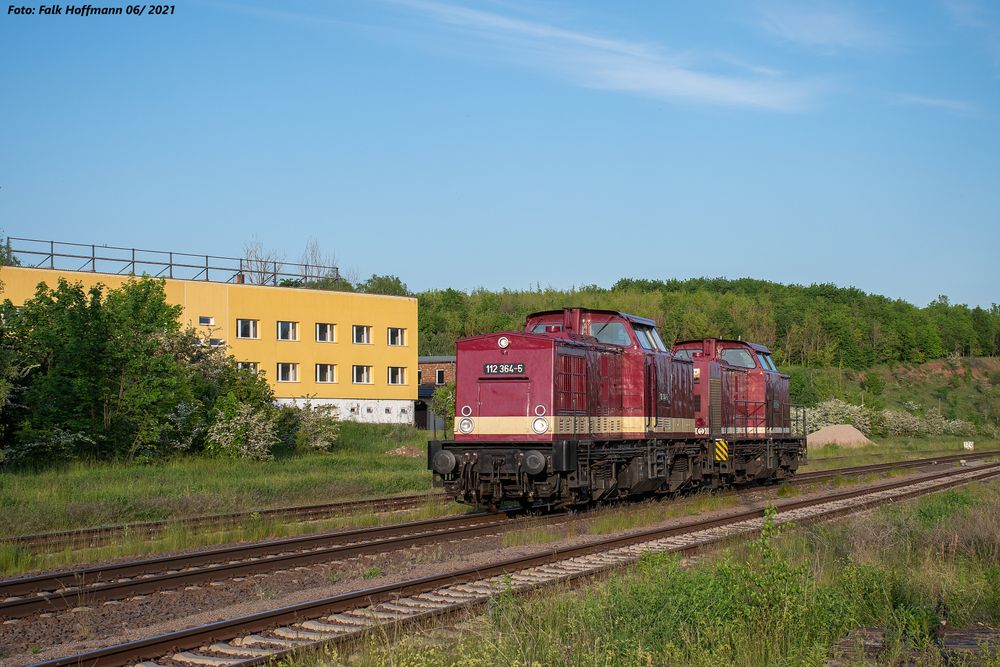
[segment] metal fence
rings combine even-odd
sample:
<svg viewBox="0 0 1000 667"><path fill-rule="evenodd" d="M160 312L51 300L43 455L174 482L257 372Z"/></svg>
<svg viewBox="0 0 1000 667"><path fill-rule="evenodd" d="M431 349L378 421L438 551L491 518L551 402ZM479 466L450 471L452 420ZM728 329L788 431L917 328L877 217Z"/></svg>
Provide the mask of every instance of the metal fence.
<svg viewBox="0 0 1000 667"><path fill-rule="evenodd" d="M339 280L338 267L313 264L291 263L264 257L228 257L90 244L83 244L7 236L7 257L24 267L124 275L146 275L155 277L235 283L241 284L278 285L283 284L300 285L324 279Z"/></svg>

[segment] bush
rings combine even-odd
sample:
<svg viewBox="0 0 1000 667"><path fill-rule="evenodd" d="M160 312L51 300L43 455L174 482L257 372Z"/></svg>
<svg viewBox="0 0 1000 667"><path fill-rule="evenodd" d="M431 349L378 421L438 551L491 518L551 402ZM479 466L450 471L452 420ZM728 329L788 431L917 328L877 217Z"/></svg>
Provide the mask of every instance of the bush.
<svg viewBox="0 0 1000 667"><path fill-rule="evenodd" d="M229 413L222 410L217 411L215 421L208 430L207 439L207 450L227 456L258 461L273 460L272 450L279 441L276 430L276 419L273 411L256 409L250 405L241 403L235 405Z"/></svg>
<svg viewBox="0 0 1000 667"><path fill-rule="evenodd" d="M872 412L860 406L853 405L838 399L830 399L806 410L809 428L815 430L831 425L842 424L849 424L866 434L870 434L872 430Z"/></svg>
<svg viewBox="0 0 1000 667"><path fill-rule="evenodd" d="M977 427L969 421L958 419L947 419L938 410L928 410L922 415L904 411L884 409L880 410L850 404L837 399L831 399L811 408L806 408L809 427L814 430L837 424L850 424L866 435L895 436L938 435L950 435L963 436L977 433ZM989 434L991 428L987 426L979 430L984 434ZM915 403L908 406L915 409Z"/></svg>
<svg viewBox="0 0 1000 667"><path fill-rule="evenodd" d="M434 414L444 419L446 430L453 430L456 408L456 388L454 382L440 386L436 389L432 398L431 409Z"/></svg>
<svg viewBox="0 0 1000 667"><path fill-rule="evenodd" d="M94 440L83 433L65 430L57 427L42 431L27 431L23 440L9 447L5 450L0 450L0 462L13 468L37 467L41 465L51 465L65 463L74 459L77 451L93 448L96 444Z"/></svg>
<svg viewBox="0 0 1000 667"><path fill-rule="evenodd" d="M319 405L313 406L310 401L306 401L302 408L297 408L299 412L299 421L295 439L296 450L305 451L330 451L338 439L340 432L340 424L337 418L337 408L332 405Z"/></svg>

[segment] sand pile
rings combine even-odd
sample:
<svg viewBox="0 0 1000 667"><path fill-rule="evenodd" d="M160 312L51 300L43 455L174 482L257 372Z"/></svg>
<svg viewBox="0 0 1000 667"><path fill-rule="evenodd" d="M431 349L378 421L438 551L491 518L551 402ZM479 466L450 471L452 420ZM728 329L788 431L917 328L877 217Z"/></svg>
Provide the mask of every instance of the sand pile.
<svg viewBox="0 0 1000 667"><path fill-rule="evenodd" d="M807 443L810 447L836 444L843 447L851 448L874 444L861 432L853 426L845 424L825 426L807 436Z"/></svg>

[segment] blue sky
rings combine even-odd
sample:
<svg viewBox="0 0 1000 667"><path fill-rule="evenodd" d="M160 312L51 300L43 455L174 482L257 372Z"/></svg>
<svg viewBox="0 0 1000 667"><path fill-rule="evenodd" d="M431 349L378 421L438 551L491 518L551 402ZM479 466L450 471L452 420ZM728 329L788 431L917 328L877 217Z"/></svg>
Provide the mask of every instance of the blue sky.
<svg viewBox="0 0 1000 667"><path fill-rule="evenodd" d="M179 1L173 17L0 16L0 226L9 235L231 255L253 238L296 262L311 237L353 275L397 274L413 289L609 285L621 277L749 276L783 282L832 282L925 304L942 292L956 301L987 306L1000 298L1000 5L982 0L863 3L760 2L569 2L389 0Z"/></svg>

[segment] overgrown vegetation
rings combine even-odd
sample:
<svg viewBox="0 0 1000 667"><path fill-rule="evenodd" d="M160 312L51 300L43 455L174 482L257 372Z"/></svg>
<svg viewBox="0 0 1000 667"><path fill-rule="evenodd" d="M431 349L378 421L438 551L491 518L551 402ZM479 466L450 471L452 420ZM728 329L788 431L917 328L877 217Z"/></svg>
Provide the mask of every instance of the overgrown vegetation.
<svg viewBox="0 0 1000 667"><path fill-rule="evenodd" d="M8 299L0 308L0 459L6 467L37 467L82 460L150 461L181 454L204 452L219 456L263 460L298 448L327 449L336 438L335 414L274 406L272 390L262 376L239 368L225 348L208 345L193 329L182 329L179 323L180 306L167 304L162 281L145 278L130 280L117 290L98 285L88 289L62 279L54 289L40 283L34 297L17 309Z"/></svg>
<svg viewBox="0 0 1000 667"><path fill-rule="evenodd" d="M791 377L792 398L796 402L813 405L832 399L838 399L856 406L864 406L876 411L887 409L896 413L905 413L917 418L937 414L947 420L961 419L977 425L1000 423L1000 358L964 358L951 355L944 359L918 365L902 364L881 366L862 371L839 368L808 368L797 366L783 368Z"/></svg>
<svg viewBox="0 0 1000 667"><path fill-rule="evenodd" d="M355 662L364 665L394 666L585 665L824 665L832 646L855 627L878 627L886 631L887 649L879 664L898 664L905 653L925 665L943 664L933 645L933 633L943 622L957 626L1000 623L1000 492L995 485L945 492L904 507L896 506L842 522L780 532L769 524L758 540L689 569L670 555L646 555L634 570L583 590L526 599L502 593L486 614L463 625L463 633L445 645L418 637L390 643L386 638L374 638ZM999 664L1000 654L996 646L983 664ZM296 664L327 664L327 658L320 657Z"/></svg>

